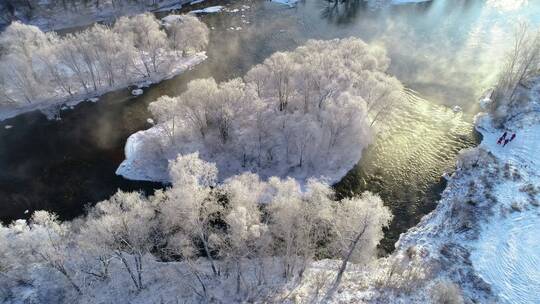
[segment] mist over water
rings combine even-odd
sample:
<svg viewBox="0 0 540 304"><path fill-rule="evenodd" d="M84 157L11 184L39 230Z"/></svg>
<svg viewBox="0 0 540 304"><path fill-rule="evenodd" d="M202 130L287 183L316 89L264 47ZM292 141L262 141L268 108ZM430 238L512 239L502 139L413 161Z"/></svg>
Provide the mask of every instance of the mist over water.
<svg viewBox="0 0 540 304"><path fill-rule="evenodd" d="M411 89L408 99L404 99L395 115L389 118L376 142L364 152L362 160L336 188L343 194L368 190L379 193L392 208L395 218L382 247L389 251L401 232L417 223L422 216L432 210L444 185L440 175L452 168L459 150L479 143L472 126L472 117L478 110L476 103L482 92L491 85L500 65L500 59L511 43L511 33L518 22L525 21L538 24L540 20L540 2L495 0L479 1L455 0L439 0L419 4L392 6L382 1L351 1L337 5L321 0L305 0L293 8L265 1L220 1L219 5L240 11L208 15L201 17L211 30L208 60L184 74L146 89L144 95L134 98L125 90L107 94L97 103L82 103L74 109L63 111L61 121L49 121L40 113L28 113L0 123L0 219L5 221L29 216L23 212L44 209L57 212L66 219L82 214L85 203L93 204L108 197L118 189L152 191L158 184L128 181L113 174L122 160L125 141L130 134L149 127L147 105L162 95L180 95L190 80L211 77L219 81L242 76L251 67L277 51L291 50L311 39L330 39L354 36L385 47L392 62L390 72ZM460 105L465 111L456 113L450 108ZM201 5L208 6L218 4L208 0Z"/></svg>

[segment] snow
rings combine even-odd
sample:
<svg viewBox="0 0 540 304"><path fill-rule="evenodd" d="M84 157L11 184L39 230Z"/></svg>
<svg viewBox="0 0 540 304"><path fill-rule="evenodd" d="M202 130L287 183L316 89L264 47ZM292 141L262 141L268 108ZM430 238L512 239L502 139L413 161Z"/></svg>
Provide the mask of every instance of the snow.
<svg viewBox="0 0 540 304"><path fill-rule="evenodd" d="M453 107L452 110L453 112L457 113L462 112L462 108L459 106L457 105Z"/></svg>
<svg viewBox="0 0 540 304"><path fill-rule="evenodd" d="M160 135L160 131L157 127L153 127L144 131L139 131L131 135L127 140L125 147L125 160L120 165L116 171L116 174L132 180L141 180L169 183L169 177L167 171L167 161L151 159L146 159L140 156L145 154L141 152L144 145L145 137L158 136Z"/></svg>
<svg viewBox="0 0 540 304"><path fill-rule="evenodd" d="M538 195L523 191L524 184L513 181L507 181L497 185L494 195L498 198L500 205L488 222L481 225L480 236L471 253L471 259L474 267L485 281L489 283L502 302L519 304L532 303L540 303L540 242L538 238L540 234L540 210L538 206ZM538 113L533 112L506 125L508 132L516 132L516 138L504 147L496 143L502 132L491 127L490 120L487 116L480 117L478 121L480 131L484 137L481 146L493 153L499 160L517 169L525 182L536 187L540 186L540 159L537 154L540 149L540 124ZM530 98L540 104L538 93L540 89L540 83L532 88Z"/></svg>
<svg viewBox="0 0 540 304"><path fill-rule="evenodd" d="M7 125L3 128L8 129L10 129L14 126L10 125Z"/></svg>
<svg viewBox="0 0 540 304"><path fill-rule="evenodd" d="M475 250L472 253L472 262L482 278L492 285L495 293L499 295L502 301L506 303L540 303L540 242L538 238L540 234L540 214L536 211L523 211L521 212L514 212L506 216L499 214L493 221L482 233Z"/></svg>
<svg viewBox="0 0 540 304"><path fill-rule="evenodd" d="M194 10L190 11L190 13L197 14L203 14L216 13L221 12L224 8L223 6L217 5L219 6L214 6L208 7L201 9Z"/></svg>

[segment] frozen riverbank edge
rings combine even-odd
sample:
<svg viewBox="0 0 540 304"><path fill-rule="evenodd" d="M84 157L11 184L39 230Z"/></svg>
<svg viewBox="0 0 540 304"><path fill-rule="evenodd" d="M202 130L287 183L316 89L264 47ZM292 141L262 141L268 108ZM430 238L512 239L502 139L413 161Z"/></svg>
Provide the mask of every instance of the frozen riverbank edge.
<svg viewBox="0 0 540 304"><path fill-rule="evenodd" d="M115 173L129 180L170 183L170 178L168 172L168 161L165 160L145 157L144 148L145 144L155 142L156 139L162 137L162 128L159 124L146 130L139 131L129 136L124 149L125 153L125 160L121 163ZM340 180L357 164L361 157L361 151L349 159L343 159L340 167L330 172L326 172L318 178L329 184L334 184ZM223 180L233 175L240 173L238 168L234 166L222 167L218 167L220 174L220 180ZM299 180L303 183L308 179L304 176L289 176ZM283 172L288 170L282 168L277 168L275 172ZM268 177L266 173L254 172L261 174L263 178ZM209 162L217 162L210 158ZM200 155L207 154L205 150ZM205 149L201 145L199 149ZM284 178L287 176L279 176Z"/></svg>
<svg viewBox="0 0 540 304"><path fill-rule="evenodd" d="M540 79L536 79L529 88L521 87L521 94L530 101L526 109L513 109L506 114L505 129L494 128L491 115L480 113L475 120L475 127L484 137L478 147L463 152L461 157L436 209L424 217L419 224L402 235L396 245L395 255L404 254L412 249L421 254L423 264L432 269L434 278L447 279L455 283L462 289L464 297L478 303L540 303L540 271L537 266L540 262L540 243L537 238L540 233L540 210L538 206L540 185L540 158L536 155L540 148ZM516 138L505 147L496 143L504 131L517 134Z"/></svg>
<svg viewBox="0 0 540 304"><path fill-rule="evenodd" d="M207 57L205 52L199 52L177 61L172 65L168 73L152 76L154 77L148 78L140 79L131 83L129 86L114 86L106 88L90 94L82 94L74 96L67 100L61 99L56 102L51 102L49 101L29 104L21 107L0 107L0 122L24 113L38 110L42 112L50 118L56 117L60 110L69 107L73 107L82 102L87 101L97 101L99 97L107 93L123 89L130 86L136 86L140 88L148 86L152 84L156 84L164 80L170 79L203 62Z"/></svg>

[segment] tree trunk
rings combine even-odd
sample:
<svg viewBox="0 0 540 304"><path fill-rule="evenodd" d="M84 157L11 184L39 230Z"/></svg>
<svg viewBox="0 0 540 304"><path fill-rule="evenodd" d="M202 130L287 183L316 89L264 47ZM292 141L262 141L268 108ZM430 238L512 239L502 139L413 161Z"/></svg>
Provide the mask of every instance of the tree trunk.
<svg viewBox="0 0 540 304"><path fill-rule="evenodd" d="M331 287L326 294L322 302L323 303L328 303L332 299L333 295L336 291L340 284L344 273L351 257L365 231L367 227L367 223L365 221L361 232L359 232L349 247L347 254L343 260L335 280Z"/></svg>
<svg viewBox="0 0 540 304"><path fill-rule="evenodd" d="M207 242L203 234L201 233L200 232L200 237L203 244L204 249L207 256L211 264L211 267L214 275L216 276L220 275L219 274L215 265L213 258L211 257L210 250L209 250Z"/></svg>

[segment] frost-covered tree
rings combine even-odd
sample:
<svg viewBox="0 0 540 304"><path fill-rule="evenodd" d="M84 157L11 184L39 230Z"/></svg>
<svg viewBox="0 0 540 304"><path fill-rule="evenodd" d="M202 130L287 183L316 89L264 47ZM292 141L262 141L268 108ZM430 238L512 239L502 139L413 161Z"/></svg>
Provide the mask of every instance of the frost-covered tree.
<svg viewBox="0 0 540 304"><path fill-rule="evenodd" d="M192 51L198 52L204 50L208 44L209 40L209 29L194 16L190 15L182 15L175 18L170 22L165 24L165 28L168 36L171 48L175 50L182 50L183 52Z"/></svg>
<svg viewBox="0 0 540 304"><path fill-rule="evenodd" d="M533 76L537 76L540 69L540 29L532 27L526 23L522 23L516 28L512 47L506 56L503 66L501 68L497 82L491 98L493 101L490 109L494 115L495 122L499 125L521 113L523 110L527 111L527 104L518 104L527 98L519 98L517 93L520 85L525 85Z"/></svg>
<svg viewBox="0 0 540 304"><path fill-rule="evenodd" d="M141 62L143 63L144 69L143 73L148 77L153 73L158 72L163 62L163 58L160 56L163 49L167 44L167 36L165 32L160 29L160 24L152 14L148 13L130 17L122 17L115 23L114 30L116 32L121 36L131 41Z"/></svg>
<svg viewBox="0 0 540 304"><path fill-rule="evenodd" d="M262 177L279 176L292 176L303 179L328 175L334 179L337 172L349 170L360 157L363 148L371 142L375 128L375 123L387 115L401 98L402 86L396 79L386 74L389 62L383 50L368 45L357 39L322 41L311 41L292 52L278 52L249 71L243 79L234 79L218 84L212 79L201 79L190 82L186 91L178 97L159 99L149 107L159 122L154 132L140 134L139 140L150 142L151 137L162 138L162 148L158 155L147 155L141 150L131 154L139 160L128 160L145 172L145 159L158 163L164 159L172 159L178 154L188 154L198 151L203 159L215 162L224 178L247 169L259 173Z"/></svg>
<svg viewBox="0 0 540 304"><path fill-rule="evenodd" d="M202 245L203 252L210 262L211 267L213 274L217 276L219 274L218 269L214 261L213 249L220 243L220 235L218 230L212 225L212 221L216 220L220 216L222 209L221 205L211 186L215 185L217 177L217 170L215 165L207 163L199 159L198 154L194 153L186 156L180 156L170 164L170 172L173 183L173 187L168 194L167 205L162 206L162 210L168 213L165 215L173 218L165 220L172 224L173 231L182 234L178 236L186 241L182 244L176 244L173 246L187 246L190 251L197 247L198 243ZM179 253L185 252L185 248L179 247ZM177 225L181 225L181 227L174 227Z"/></svg>
<svg viewBox="0 0 540 304"><path fill-rule="evenodd" d="M186 20L181 27L176 24L175 30L168 36L164 26L169 28L173 26L166 22L162 25L151 13L130 17L122 17L112 26L108 26L97 24L82 31L60 36L53 32L44 33L36 27L14 21L0 36L0 104L8 105L12 107L36 103L53 105L75 98L81 99L145 80L157 81L179 70L184 59L176 51L202 52L208 43L207 27L194 16L176 16L176 20Z"/></svg>
<svg viewBox="0 0 540 304"><path fill-rule="evenodd" d="M247 173L224 182L223 193L227 198L228 204L224 216L224 221L227 226L227 233L225 234L222 251L224 256L233 262L236 273L236 293L239 294L243 286L248 289L257 284L261 284L264 281L265 257L270 254L271 238L267 225L263 220L263 213L260 207L260 203L265 192L265 185L256 174ZM255 265L250 267L257 280L253 282L242 282L242 277L246 277L242 265L245 260L252 260Z"/></svg>
<svg viewBox="0 0 540 304"><path fill-rule="evenodd" d="M374 257L374 249L381 236L381 230L387 223L390 214L375 195L366 193L359 197L336 201L334 191L324 182L313 180L302 186L297 180L275 178L265 181L255 174L249 173L231 177L221 184L217 183L217 170L215 166L200 159L196 153L179 157L170 164L172 185L147 197L139 193L120 192L91 208L86 216L70 222L60 223L55 216L43 211L34 214L29 224L21 220L7 227L0 226L0 296L28 299L28 295L36 295L36 302L89 303L121 298L123 302L148 302L169 300L161 298L173 294L173 301L198 302L212 300L231 303L281 301L280 289L303 285L303 279L310 281L312 262L320 258L335 258L345 263L368 264ZM47 289L55 287L71 294L57 298Z"/></svg>
<svg viewBox="0 0 540 304"><path fill-rule="evenodd" d="M10 226L9 234L5 238L8 242L2 245L8 247L11 253L10 254L11 267L15 267L16 271L27 271L33 266L42 265L51 269L61 274L72 288L79 294L82 294L82 289L76 278L78 271L77 265L78 259L78 253L76 247L73 247L73 237L68 223L61 223L58 219L56 215L45 211L38 211L33 214L29 224L22 220L16 222Z"/></svg>
<svg viewBox="0 0 540 304"><path fill-rule="evenodd" d="M335 208L334 212L337 213L333 217L333 231L336 236L333 240L333 247L341 258L341 265L337 273L334 281L325 295L326 302L330 300L338 287L349 262L366 263L375 257L377 245L383 237L383 233L382 228L389 225L392 215L388 208L384 206L382 200L377 196L368 192L364 192L360 197L348 198L340 201Z"/></svg>
<svg viewBox="0 0 540 304"><path fill-rule="evenodd" d="M82 229L83 243L93 242L93 250L97 251L96 257L99 264L103 267L108 256L114 256L122 263L137 290L143 289L144 285L143 275L145 271L144 262L145 257L155 245L154 233L155 229L155 211L144 197L139 193L118 192L108 200L98 203L89 215L88 219Z"/></svg>

